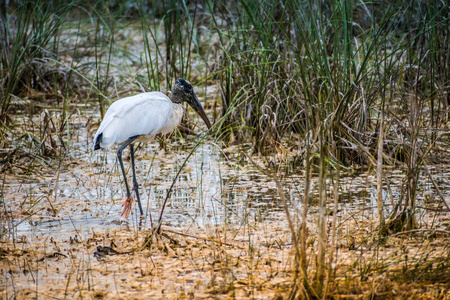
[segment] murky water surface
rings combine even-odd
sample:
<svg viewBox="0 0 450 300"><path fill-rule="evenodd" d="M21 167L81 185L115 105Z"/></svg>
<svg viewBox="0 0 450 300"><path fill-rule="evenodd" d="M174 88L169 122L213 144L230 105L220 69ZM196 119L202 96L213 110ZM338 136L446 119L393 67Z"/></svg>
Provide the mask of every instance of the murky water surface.
<svg viewBox="0 0 450 300"><path fill-rule="evenodd" d="M136 153L137 175L145 217L142 228L151 228L151 222L158 220L162 204L175 177L188 155L193 151L174 186L163 216L163 226L170 228L193 227L205 230L227 226L239 226L251 221L286 226L284 210L273 181L248 164L224 156L221 148L209 139L197 145L201 135L183 138L167 139L163 147L157 142L140 145ZM114 228L126 228L138 230L138 210L136 202L129 218L125 219L120 216L126 193L124 183L117 162L115 148L93 152L91 142L93 131L86 132L81 123L71 125L79 128L71 146L72 165L43 177L36 177L33 183L14 182L7 188L12 195L26 195L22 201L14 201L29 213L15 220L12 226L14 235L31 240L35 237L50 236L54 239L67 239L79 235L88 235L98 231L106 232ZM376 194L376 179L372 173L352 177L341 177L340 203L338 210L340 218L347 218L350 214L362 219L372 219L377 217ZM290 199L289 207L295 219L299 218L305 179L300 175L292 175L284 180L285 187ZM424 180L421 184L418 195L420 207L429 205L423 201L433 199L438 207L439 201L430 181ZM400 184L405 175L403 171L386 169L391 183L391 191L394 201L398 200ZM449 197L448 179L443 176L445 169L432 170L445 197ZM312 190L312 205L310 209L312 222L317 211L317 182L313 179ZM391 195L387 189L383 193L387 214L391 209ZM129 185L131 183L131 168L127 149L124 153Z"/></svg>

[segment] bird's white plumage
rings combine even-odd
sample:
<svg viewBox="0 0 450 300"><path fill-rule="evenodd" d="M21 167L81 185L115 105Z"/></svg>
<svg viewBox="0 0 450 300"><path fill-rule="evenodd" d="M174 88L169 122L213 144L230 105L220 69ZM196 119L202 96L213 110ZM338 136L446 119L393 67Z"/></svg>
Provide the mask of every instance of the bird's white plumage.
<svg viewBox="0 0 450 300"><path fill-rule="evenodd" d="M134 136L141 136L139 140L152 140L158 134L165 134L174 130L181 121L183 115L184 109L181 104L174 103L164 94L160 92L147 92L118 100L111 105L107 111L95 135L94 141L96 141L99 135L103 133L100 145L101 148L108 148L117 143L121 143Z"/></svg>

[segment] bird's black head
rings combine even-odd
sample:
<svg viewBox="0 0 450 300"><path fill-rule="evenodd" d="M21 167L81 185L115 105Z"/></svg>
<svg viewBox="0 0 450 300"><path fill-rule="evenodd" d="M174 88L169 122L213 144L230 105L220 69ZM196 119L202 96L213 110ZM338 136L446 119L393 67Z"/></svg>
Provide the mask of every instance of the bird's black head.
<svg viewBox="0 0 450 300"><path fill-rule="evenodd" d="M176 80L175 84L183 88L185 92L193 92L193 88L191 84L187 81L181 78Z"/></svg>
<svg viewBox="0 0 450 300"><path fill-rule="evenodd" d="M181 78L176 80L175 85L173 86L171 98L172 102L180 104L185 101L196 111L205 122L209 130L211 125L195 93L191 84L187 81Z"/></svg>
<svg viewBox="0 0 450 300"><path fill-rule="evenodd" d="M190 102L191 99L195 98L195 94L192 85L187 81L181 78L176 80L175 84L173 87L171 101L175 103L181 103L184 101Z"/></svg>

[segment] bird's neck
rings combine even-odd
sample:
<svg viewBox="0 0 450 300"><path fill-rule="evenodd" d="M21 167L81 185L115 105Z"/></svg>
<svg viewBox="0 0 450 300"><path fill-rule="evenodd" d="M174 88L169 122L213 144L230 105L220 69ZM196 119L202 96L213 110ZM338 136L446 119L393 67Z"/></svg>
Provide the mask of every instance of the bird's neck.
<svg viewBox="0 0 450 300"><path fill-rule="evenodd" d="M170 98L173 103L181 104L183 102L183 98L184 94L182 90L181 90L175 85L172 90L171 97L172 98Z"/></svg>

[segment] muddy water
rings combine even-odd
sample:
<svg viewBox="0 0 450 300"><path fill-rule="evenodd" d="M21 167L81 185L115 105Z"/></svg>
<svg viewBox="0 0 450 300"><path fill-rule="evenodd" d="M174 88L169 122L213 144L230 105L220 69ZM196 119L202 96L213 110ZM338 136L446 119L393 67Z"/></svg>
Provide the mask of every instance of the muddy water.
<svg viewBox="0 0 450 300"><path fill-rule="evenodd" d="M210 137L200 144L201 133L183 138L176 136L161 143L143 144L138 147L136 155L137 177L140 184L140 194L145 213L145 220L142 227L138 226L138 211L136 203L129 218L125 219L120 216L122 202L125 198L125 187L117 162L115 149L93 151L91 143L96 128L86 129L86 118L72 122L70 153L63 164L48 171L38 169L32 174L17 176L7 175L4 191L8 217L1 220L6 250L11 252L7 259L3 259L0 280L0 296L29 298L33 295L74 298L83 295L123 298L129 296L137 298L175 298L184 293L194 293L198 297L209 298L217 285L254 280L267 283L276 290L280 282L286 282L285 273L291 268L292 244L282 203L272 180L238 157L238 148L223 149ZM376 177L369 171L355 176L343 176L341 180L340 199L337 216L338 244L345 249L353 248L354 239L359 233L365 239L377 226L376 189ZM163 217L163 229L182 243L176 255L153 248L149 250L102 258L95 255L99 246L114 246L117 250L125 252L141 247L150 227L150 215L153 222L158 219L162 204L176 175L191 151L193 151L174 186ZM295 225L299 223L304 182L301 171L283 179L283 185L289 198L290 211ZM312 181L311 204L308 217L309 244L308 253L314 253L317 242L313 240L317 234L317 180ZM422 226L445 230L450 226L448 215L431 213L419 208L417 216ZM423 179L418 190L418 206L442 207L429 180ZM402 170L386 169L395 202L398 198L401 181L405 175ZM448 168L444 166L431 170L445 197L449 197L450 191L447 177L443 176ZM337 264L349 264L359 259L343 249ZM128 150L124 150L124 161L131 184L131 172ZM390 194L387 190L383 193L387 214L390 209ZM223 245L217 250L217 245L201 239L220 240ZM331 190L329 194L329 211L334 210ZM268 165L264 158L253 157L262 166ZM224 269L215 267L218 261L227 262ZM267 298L268 291L263 289L259 298ZM179 233L191 235L184 241ZM168 266L175 266L176 273ZM95 114L87 111L86 116ZM168 296L167 291L176 293ZM393 256L387 251L386 257Z"/></svg>
<svg viewBox="0 0 450 300"><path fill-rule="evenodd" d="M11 194L29 194L29 206L25 203L26 218L15 220L14 232L16 236L25 236L31 240L36 236L50 235L54 238L66 239L82 232L105 231L115 228L126 227L137 229L138 219L137 203L127 221L120 216L122 202L125 198L125 188L116 159L116 148L93 152L90 143L92 133L85 132L80 127L71 146L71 159L73 163L51 175L35 179L36 182L25 184L18 182L9 186ZM194 226L205 230L222 224L239 225L249 218L262 221L277 218L274 214L279 214L282 210L281 203L277 200L275 186L270 180L243 164L226 161L219 146L209 140L200 144L189 159L175 184L164 213L163 226L178 227ZM143 228L151 227L150 220L158 220L162 204L177 172L201 136L190 136L185 139L179 138L165 140L163 148L158 142L138 145L136 156L137 177L140 185L140 194L145 213ZM128 150L125 150L125 165L128 175L128 181L131 185L131 171Z"/></svg>
<svg viewBox="0 0 450 300"><path fill-rule="evenodd" d="M30 240L47 235L65 240L81 233L103 232L116 228L138 229L139 212L135 202L130 218L124 219L120 215L125 194L125 188L117 161L115 148L93 152L90 144L92 133L80 130L72 145L71 158L73 162L65 169L58 170L52 175L41 178L30 184L16 183L9 186L11 194L28 195L21 207L26 212L25 217L16 219L13 228L14 235L25 237ZM261 174L249 164L227 159L218 145L208 139L199 144L186 164L174 186L163 216L163 225L168 228L186 228L193 227L203 230L225 226L240 226L250 220L263 223L280 222L280 226L286 226L282 203L279 199L275 185L267 176ZM162 204L177 173L186 158L200 139L200 135L164 140L164 146L157 142L139 145L136 154L137 177L140 185L140 194L145 213L145 219L141 228L149 228L158 220ZM374 175L361 174L355 177L342 177L341 184L339 213L343 216L356 214L362 219L375 219L377 215L376 194L376 179ZM285 187L290 197L290 207L294 218L299 219L304 180L301 175L293 175L285 180ZM399 186L404 175L404 171L387 169L391 183L392 195L396 201L399 196ZM423 181L418 192L419 206L425 206L424 199L436 198L429 181ZM318 183L313 179L312 192L311 221L315 218L317 199L315 192ZM392 209L389 190L383 190L383 198L386 204L386 214ZM131 170L128 151L125 150L125 165L128 175L128 181L131 187ZM445 178L438 181L445 195L450 194Z"/></svg>

